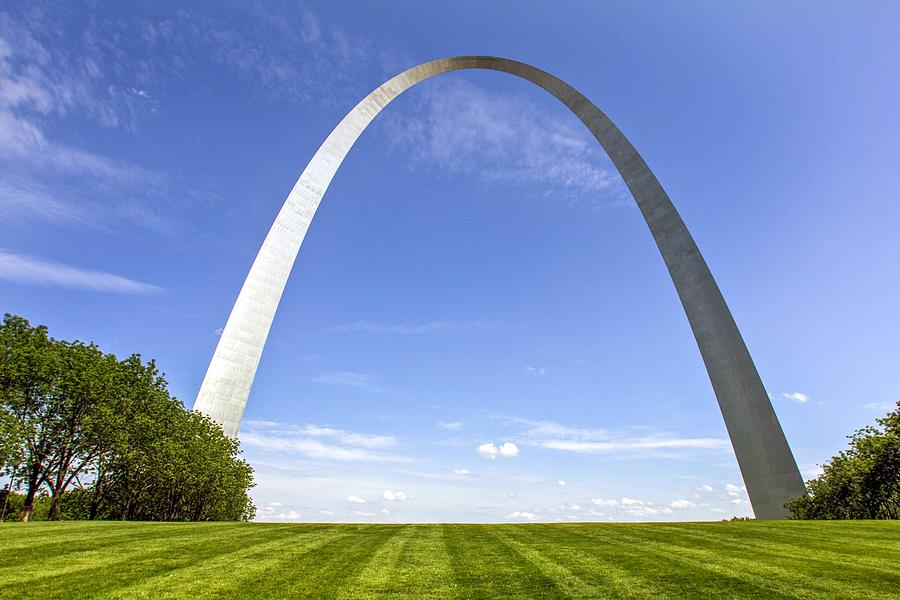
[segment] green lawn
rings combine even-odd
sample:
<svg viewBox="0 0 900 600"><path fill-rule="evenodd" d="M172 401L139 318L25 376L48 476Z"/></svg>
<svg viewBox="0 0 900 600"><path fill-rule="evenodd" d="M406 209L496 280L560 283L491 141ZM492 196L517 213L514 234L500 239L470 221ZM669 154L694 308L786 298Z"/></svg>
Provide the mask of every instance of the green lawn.
<svg viewBox="0 0 900 600"><path fill-rule="evenodd" d="M217 598L221 597L272 598L723 598L900 598L900 522L768 522L645 524L404 525L322 525L205 523L191 524L93 522L0 524L0 598Z"/></svg>

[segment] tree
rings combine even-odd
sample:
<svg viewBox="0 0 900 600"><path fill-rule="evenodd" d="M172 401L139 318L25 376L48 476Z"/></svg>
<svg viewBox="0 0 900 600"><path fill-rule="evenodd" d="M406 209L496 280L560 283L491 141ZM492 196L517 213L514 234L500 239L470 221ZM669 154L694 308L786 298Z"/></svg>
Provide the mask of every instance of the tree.
<svg viewBox="0 0 900 600"><path fill-rule="evenodd" d="M15 475L24 459L23 447L24 443L24 435L19 423L15 416L6 410L5 406L0 405L0 474L9 477L6 489L1 491L4 500L0 504L0 521L5 520L10 509L9 500L15 480Z"/></svg>
<svg viewBox="0 0 900 600"><path fill-rule="evenodd" d="M22 447L23 460L13 468L9 476L20 481L27 491L20 520L27 521L33 512L34 500L42 484L46 460L49 453L50 441L48 431L43 425L53 419L52 400L56 395L56 387L61 371L54 343L48 336L46 326L31 327L26 319L6 314L0 332L0 400L6 413L12 415L17 421L19 434L23 441Z"/></svg>
<svg viewBox="0 0 900 600"><path fill-rule="evenodd" d="M860 429L850 436L850 447L833 458L823 466L822 475L807 482L808 495L790 500L786 503L791 519L900 519L900 401L895 409L883 418L876 420L877 425Z"/></svg>
<svg viewBox="0 0 900 600"><path fill-rule="evenodd" d="M153 360L145 363L137 353L121 360L91 344L53 340L43 326L32 327L25 319L7 314L0 329L0 468L11 479L3 501L7 501L13 488L22 490L20 520L27 521L34 516L37 501L49 520L61 518L104 518L158 520L236 520L253 518L255 510L247 492L254 484L251 465L240 459L238 442L224 435L221 427L200 414L188 412L167 390L167 384Z"/></svg>

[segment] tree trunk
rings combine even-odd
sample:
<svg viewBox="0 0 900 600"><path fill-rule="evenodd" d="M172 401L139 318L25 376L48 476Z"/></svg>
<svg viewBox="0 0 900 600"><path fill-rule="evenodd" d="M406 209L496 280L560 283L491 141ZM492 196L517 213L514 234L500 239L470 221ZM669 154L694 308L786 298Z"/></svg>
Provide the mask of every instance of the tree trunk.
<svg viewBox="0 0 900 600"><path fill-rule="evenodd" d="M60 492L52 495L51 502L48 514L48 521L54 521L58 520L59 509L62 493Z"/></svg>
<svg viewBox="0 0 900 600"><path fill-rule="evenodd" d="M24 523L30 521L34 511L34 499L36 492L35 486L29 485L24 502L23 508L18 517L18 522Z"/></svg>
<svg viewBox="0 0 900 600"><path fill-rule="evenodd" d="M101 490L102 482L102 477L96 481L93 489L91 495L89 514L89 520L96 520L99 510L100 504L102 500L102 494Z"/></svg>
<svg viewBox="0 0 900 600"><path fill-rule="evenodd" d="M23 508L18 518L18 522L27 522L31 520L34 510L34 499L39 487L39 482L40 468L39 464L35 464L28 470L28 476L26 496L24 502Z"/></svg>

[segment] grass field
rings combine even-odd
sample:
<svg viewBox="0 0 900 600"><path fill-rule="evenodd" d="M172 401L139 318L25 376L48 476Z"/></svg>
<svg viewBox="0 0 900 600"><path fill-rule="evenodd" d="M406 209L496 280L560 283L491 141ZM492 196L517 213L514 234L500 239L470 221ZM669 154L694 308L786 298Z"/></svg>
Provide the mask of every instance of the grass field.
<svg viewBox="0 0 900 600"><path fill-rule="evenodd" d="M900 522L768 522L645 524L404 525L183 524L92 522L60 522L56 523L0 524L0 597L19 598L272 598L777 598L900 598Z"/></svg>

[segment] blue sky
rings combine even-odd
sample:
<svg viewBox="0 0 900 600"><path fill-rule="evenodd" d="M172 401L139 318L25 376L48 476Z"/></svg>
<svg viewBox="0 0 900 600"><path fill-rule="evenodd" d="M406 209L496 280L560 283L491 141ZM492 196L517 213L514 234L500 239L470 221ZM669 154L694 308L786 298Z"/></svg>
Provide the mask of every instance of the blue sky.
<svg viewBox="0 0 900 600"><path fill-rule="evenodd" d="M900 243L900 170L900 8L894 3L671 3L550 3L303 3L126 6L116 2L59 6L12 2L0 11L0 308L48 326L57 338L93 340L117 356L138 352L158 360L174 393L190 407L224 322L256 251L295 179L329 131L360 98L396 72L427 60L457 54L496 54L534 64L568 81L606 111L641 152L684 217L733 310L805 476L845 445L845 436L888 410L900 397ZM288 284L252 392L240 438L259 479L254 494L261 519L297 521L712 520L751 513L732 451L694 340L654 242L616 172L574 116L532 85L498 73L464 72L425 81L387 108L359 140L324 198Z"/></svg>

